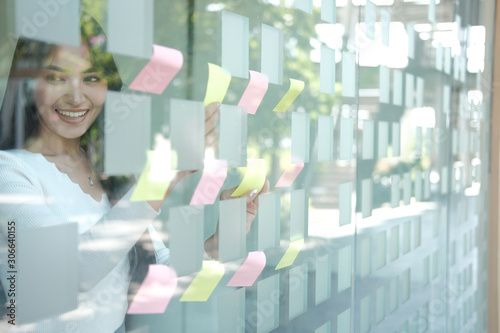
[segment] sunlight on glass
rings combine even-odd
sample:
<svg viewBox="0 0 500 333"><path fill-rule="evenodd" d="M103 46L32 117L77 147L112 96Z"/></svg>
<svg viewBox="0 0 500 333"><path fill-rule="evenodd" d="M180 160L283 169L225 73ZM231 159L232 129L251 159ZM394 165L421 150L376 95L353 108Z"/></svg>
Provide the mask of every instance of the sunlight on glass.
<svg viewBox="0 0 500 333"><path fill-rule="evenodd" d="M468 63L467 64L467 70L472 73L476 73L484 71L485 47L485 36L486 32L484 26L470 26L470 41L467 50Z"/></svg>
<svg viewBox="0 0 500 333"><path fill-rule="evenodd" d="M207 5L206 10L209 11L215 12L220 11L223 9L224 9L225 5L221 3L214 3Z"/></svg>

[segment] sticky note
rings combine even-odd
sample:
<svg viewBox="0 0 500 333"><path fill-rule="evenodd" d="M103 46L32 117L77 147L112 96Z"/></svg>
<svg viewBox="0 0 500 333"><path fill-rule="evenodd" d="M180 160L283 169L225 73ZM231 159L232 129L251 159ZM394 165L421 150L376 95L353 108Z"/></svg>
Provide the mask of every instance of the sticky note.
<svg viewBox="0 0 500 333"><path fill-rule="evenodd" d="M353 119L349 118L341 117L340 120L340 147L339 160L351 160L353 157Z"/></svg>
<svg viewBox="0 0 500 333"><path fill-rule="evenodd" d="M318 154L317 158L319 162L327 162L333 160L334 142L334 120L333 116L318 115L318 140L317 138L318 146Z"/></svg>
<svg viewBox="0 0 500 333"><path fill-rule="evenodd" d="M417 93L416 102L416 106L420 108L424 106L424 86L425 82L423 78L421 77L417 77L417 89L416 87Z"/></svg>
<svg viewBox="0 0 500 333"><path fill-rule="evenodd" d="M230 280L227 284L227 286L238 287L248 287L252 286L265 267L266 263L266 257L264 251L255 251L249 253L247 258Z"/></svg>
<svg viewBox="0 0 500 333"><path fill-rule="evenodd" d="M309 14L312 14L312 9L313 7L312 0L295 0L295 8L299 9Z"/></svg>
<svg viewBox="0 0 500 333"><path fill-rule="evenodd" d="M400 238L399 231L399 226L397 225L391 228L390 237L390 260L392 261L396 260L399 256L399 242Z"/></svg>
<svg viewBox="0 0 500 333"><path fill-rule="evenodd" d="M149 59L151 56L153 42L154 8L153 0L142 1L138 2L134 0L109 0L107 4L107 11L108 15L107 19L108 25L107 33L108 35L108 45L107 43L108 52L121 54L129 56Z"/></svg>
<svg viewBox="0 0 500 333"><path fill-rule="evenodd" d="M441 186L441 194L447 194L448 192L448 167L444 166L446 167L442 167L441 172L441 180L440 178Z"/></svg>
<svg viewBox="0 0 500 333"><path fill-rule="evenodd" d="M381 15L382 35L382 45L389 46L390 38L390 31L391 15L389 11L385 9L382 9L380 13Z"/></svg>
<svg viewBox="0 0 500 333"><path fill-rule="evenodd" d="M393 123L392 126L392 157L396 157L400 156L400 145L401 137L400 128L400 124L398 123Z"/></svg>
<svg viewBox="0 0 500 333"><path fill-rule="evenodd" d="M308 295L307 291L308 281L308 271L307 264L303 264L298 266L291 268L289 272L289 308L288 306L289 314L288 319L291 320L297 317L305 312L307 308L307 301Z"/></svg>
<svg viewBox="0 0 500 333"><path fill-rule="evenodd" d="M444 50L444 70L446 74L451 74L451 51L452 51L451 47L446 47Z"/></svg>
<svg viewBox="0 0 500 333"><path fill-rule="evenodd" d="M221 44L222 48L221 59L222 68L228 71L232 77L248 78L249 58L249 21L248 17L243 16L224 10L222 12L222 39Z"/></svg>
<svg viewBox="0 0 500 333"><path fill-rule="evenodd" d="M293 102L299 95L303 90L305 85L303 81L300 80L290 79L290 88L280 101L276 106L273 111L284 112L290 107Z"/></svg>
<svg viewBox="0 0 500 333"><path fill-rule="evenodd" d="M376 5L372 2L368 0L366 1L365 10L365 18L366 34L367 38L372 39L370 40L375 40L375 24L377 17L377 9Z"/></svg>
<svg viewBox="0 0 500 333"><path fill-rule="evenodd" d="M203 247L204 241L203 237L204 233L204 206L199 205L197 206L179 206L170 208L169 213L168 234L169 232L170 264L180 277L191 274L198 271L202 266L203 253L204 251Z"/></svg>
<svg viewBox="0 0 500 333"><path fill-rule="evenodd" d="M275 270L278 270L285 267L291 266L295 260L299 253L303 247L304 243L304 239L300 239L298 240L292 241L289 246L285 253L276 267Z"/></svg>
<svg viewBox="0 0 500 333"><path fill-rule="evenodd" d="M347 97L355 97L356 91L355 87L356 67L355 54L347 52L342 52L342 96Z"/></svg>
<svg viewBox="0 0 500 333"><path fill-rule="evenodd" d="M415 57L415 48L416 36L416 32L414 28L415 23L409 23L407 26L408 44L408 57L412 59L416 58Z"/></svg>
<svg viewBox="0 0 500 333"><path fill-rule="evenodd" d="M14 18L9 18L15 25L15 31L16 35L36 40L54 44L69 45L77 47L80 46L80 6L79 2L68 1L52 2L35 2L28 0L19 0L12 3L14 7ZM3 21L9 19L4 16Z"/></svg>
<svg viewBox="0 0 500 333"><path fill-rule="evenodd" d="M360 302L359 311L359 326L360 332L368 332L370 331L371 323L371 316L372 312L371 305L371 295L370 295L363 297Z"/></svg>
<svg viewBox="0 0 500 333"><path fill-rule="evenodd" d="M224 265L216 261L208 260L204 260L202 269L197 275L188 287L185 292L180 299L180 302L203 302L207 301L210 296L223 276L225 271Z"/></svg>
<svg viewBox="0 0 500 333"><path fill-rule="evenodd" d="M254 71L250 70L250 81L241 98L238 104L238 106L246 108L249 114L255 114L263 98L267 91L268 87L268 80L267 76L261 73Z"/></svg>
<svg viewBox="0 0 500 333"><path fill-rule="evenodd" d="M283 39L283 32L276 28L263 24L262 23L261 30L261 72L269 77L269 83L283 85L283 50L284 46Z"/></svg>
<svg viewBox="0 0 500 333"><path fill-rule="evenodd" d="M178 50L159 45L153 45L153 56L132 82L129 87L130 89L149 93L160 94L163 92L180 70L183 64L183 54Z"/></svg>
<svg viewBox="0 0 500 333"><path fill-rule="evenodd" d="M339 184L339 226L347 225L351 223L352 198L352 182L347 182Z"/></svg>
<svg viewBox="0 0 500 333"><path fill-rule="evenodd" d="M307 212L308 202L308 197L304 189L299 189L291 192L290 219L290 240L303 239L306 233L307 228L308 210Z"/></svg>
<svg viewBox="0 0 500 333"><path fill-rule="evenodd" d="M451 110L450 106L451 100L451 89L450 85L444 85L443 88L443 111L445 114L449 114Z"/></svg>
<svg viewBox="0 0 500 333"><path fill-rule="evenodd" d="M206 106L214 102L222 102L227 92L229 85L231 81L231 74L217 65L208 62L209 70L208 79L206 93L204 100L205 107Z"/></svg>
<svg viewBox="0 0 500 333"><path fill-rule="evenodd" d="M350 245L348 245L338 250L337 255L337 271L338 277L337 288L337 292L339 293L347 289L351 286L352 257L352 249Z"/></svg>
<svg viewBox="0 0 500 333"><path fill-rule="evenodd" d="M388 67L384 66L380 66L379 75L379 99L380 103L390 103L390 70Z"/></svg>
<svg viewBox="0 0 500 333"><path fill-rule="evenodd" d="M398 283L398 278L394 278L390 281L389 286L389 305L388 309L390 313L394 312L398 307L399 302Z"/></svg>
<svg viewBox="0 0 500 333"><path fill-rule="evenodd" d="M280 297L275 297L275 295L279 295L280 291L280 274L276 274L257 282L257 302L256 306L259 308L266 306L266 315L262 317L262 321L260 321L260 325L257 325L257 333L266 333L271 331L279 326Z"/></svg>
<svg viewBox="0 0 500 333"><path fill-rule="evenodd" d="M193 196L190 202L190 205L209 204L213 204L215 201L227 176L227 162L222 160L205 160L202 176L196 188Z"/></svg>
<svg viewBox="0 0 500 333"><path fill-rule="evenodd" d="M315 300L315 304L317 305L325 301L331 297L331 285L332 269L331 260L330 256L327 254L320 257L316 257L316 269Z"/></svg>
<svg viewBox="0 0 500 333"><path fill-rule="evenodd" d="M428 20L431 22L435 23L436 21L436 0L429 0L428 15Z"/></svg>
<svg viewBox="0 0 500 333"><path fill-rule="evenodd" d="M248 113L245 108L237 106L222 104L220 108L219 148L219 158L222 160L226 160L229 168L245 166L247 159L247 131Z"/></svg>
<svg viewBox="0 0 500 333"><path fill-rule="evenodd" d="M322 44L321 47L320 72L320 92L322 93L334 95L335 93L335 81L336 71L335 54L335 50L332 49Z"/></svg>
<svg viewBox="0 0 500 333"><path fill-rule="evenodd" d="M432 155L432 147L433 139L432 141L433 135L433 129L431 128L426 128L425 139L425 155L430 156Z"/></svg>
<svg viewBox="0 0 500 333"><path fill-rule="evenodd" d="M219 260L222 262L227 262L243 258L246 254L246 198L234 198L236 199L224 200L219 201Z"/></svg>
<svg viewBox="0 0 500 333"><path fill-rule="evenodd" d="M336 22L337 11L336 8L336 0L323 0L321 3L321 19L327 22L335 24Z"/></svg>
<svg viewBox="0 0 500 333"><path fill-rule="evenodd" d="M402 98L403 75L403 73L399 70L394 70L393 73L393 103L398 106L402 106L403 99Z"/></svg>
<svg viewBox="0 0 500 333"><path fill-rule="evenodd" d="M348 308L348 309L338 315L337 316L337 332L351 332L351 323L350 316L351 318L350 308Z"/></svg>
<svg viewBox="0 0 500 333"><path fill-rule="evenodd" d="M394 208L399 207L400 199L400 176L398 175L392 175L391 178L391 207Z"/></svg>
<svg viewBox="0 0 500 333"><path fill-rule="evenodd" d="M412 185L411 174L409 173L405 173L404 176L404 187L403 196L405 206L410 204L412 189Z"/></svg>
<svg viewBox="0 0 500 333"><path fill-rule="evenodd" d="M430 198L431 190L431 186L430 177L431 169L430 171L429 169L424 171L424 199L428 199Z"/></svg>
<svg viewBox="0 0 500 333"><path fill-rule="evenodd" d="M405 106L408 107L413 107L414 105L414 77L411 73L406 73L405 96Z"/></svg>
<svg viewBox="0 0 500 333"><path fill-rule="evenodd" d="M422 141L423 137L422 132L422 127L417 126L416 128L415 141L415 156L422 156Z"/></svg>
<svg viewBox="0 0 500 333"><path fill-rule="evenodd" d="M453 58L453 76L455 80L460 80L460 56L456 55Z"/></svg>
<svg viewBox="0 0 500 333"><path fill-rule="evenodd" d="M308 113L298 112L292 112L291 127L291 163L309 163L310 147L310 116Z"/></svg>
<svg viewBox="0 0 500 333"><path fill-rule="evenodd" d="M361 185L362 183L362 196L361 200L362 216L364 218L368 217L372 215L373 199L373 183L371 178L367 178L369 179L363 179Z"/></svg>
<svg viewBox="0 0 500 333"><path fill-rule="evenodd" d="M265 160L261 159L248 159L246 168L240 168L245 170L245 174L243 179L240 184L232 194L231 196L240 196L254 189L261 190L265 182L267 170L266 169Z"/></svg>
<svg viewBox="0 0 500 333"><path fill-rule="evenodd" d="M378 158L382 158L387 157L388 142L389 132L389 123L384 121L379 121L378 126Z"/></svg>
<svg viewBox="0 0 500 333"><path fill-rule="evenodd" d="M436 68L437 70L442 71L443 69L443 60L444 52L443 45L440 43L438 43L436 50ZM431 0L431 2L433 1L435 0Z"/></svg>
<svg viewBox="0 0 500 333"><path fill-rule="evenodd" d="M213 330L215 332L227 333L234 332L244 332L246 324L245 319L245 300L246 288L238 288L217 297L217 313L209 314L210 318L216 320L218 324L218 328ZM188 321L193 325L188 331L194 332L199 331L207 331L211 330L210 326L206 326L206 322L200 322L195 324L193 320ZM197 311L194 309L186 309L186 311ZM182 331L182 327L178 329L177 332ZM167 326L171 327L170 322ZM210 303L211 308L214 306ZM200 328L202 324L203 329Z"/></svg>
<svg viewBox="0 0 500 333"><path fill-rule="evenodd" d="M259 196L259 201L258 218L257 222L258 226L258 234L257 247L259 251L263 251L269 248L279 246L280 240L280 200L281 196L277 193L267 193Z"/></svg>
<svg viewBox="0 0 500 333"><path fill-rule="evenodd" d="M362 159L365 160L373 159L374 157L374 121L372 120L363 120L362 123L363 123L362 138Z"/></svg>
<svg viewBox="0 0 500 333"><path fill-rule="evenodd" d="M327 333L331 332L331 321L328 321L322 325L315 330L314 333ZM338 332L340 332L339 330Z"/></svg>
<svg viewBox="0 0 500 333"><path fill-rule="evenodd" d="M163 200L171 181L175 176L175 172L170 169L171 160L170 159L169 152L159 151L148 151L148 160L146 166L139 179L130 200L133 201L146 201Z"/></svg>
<svg viewBox="0 0 500 333"><path fill-rule="evenodd" d="M420 171L416 171L415 174L415 200L418 201L422 201L422 172Z"/></svg>
<svg viewBox="0 0 500 333"><path fill-rule="evenodd" d="M386 245L387 236L387 232L385 231L381 231L383 232L379 232L376 236L376 259L375 268L378 269L382 268L386 263L386 251L387 243Z"/></svg>
<svg viewBox="0 0 500 333"><path fill-rule="evenodd" d="M275 186L276 187L286 187L291 186L296 178L300 173L304 167L304 163L296 163L298 164L293 164L289 165L279 179Z"/></svg>
<svg viewBox="0 0 500 333"><path fill-rule="evenodd" d="M177 156L177 165L172 165L172 168L179 170L198 170L203 168L203 163L205 148L205 109L201 102L177 99L170 99L170 137L172 150L176 152Z"/></svg>
<svg viewBox="0 0 500 333"><path fill-rule="evenodd" d="M16 261L14 271L6 270L5 275L14 274L17 278L15 282L16 319L15 323L19 325L36 321L62 314L78 308L78 255L77 251L78 239L78 226L75 222L39 228L24 229L20 227L21 221L19 221L16 231ZM6 269L7 261L7 248L5 243L4 252L5 259L3 269ZM4 285L4 290L8 291L11 287ZM45 221L49 223L56 223L53 221Z"/></svg>
<svg viewBox="0 0 500 333"><path fill-rule="evenodd" d="M371 263L373 250L372 252L371 247L371 239L368 237L366 237L360 241L359 250L360 255L359 268L359 275L363 278L369 275L371 271Z"/></svg>
<svg viewBox="0 0 500 333"><path fill-rule="evenodd" d="M171 267L164 265L149 265L147 274L132 302L127 310L127 314L141 314L164 313L176 289L178 280L176 272Z"/></svg>
<svg viewBox="0 0 500 333"><path fill-rule="evenodd" d="M377 289L376 294L375 319L376 323L380 323L385 317L386 313L385 314L386 302L386 295L385 286L382 286Z"/></svg>
<svg viewBox="0 0 500 333"><path fill-rule="evenodd" d="M151 97L143 95L131 94L120 92L108 91L106 97L106 104L108 112L104 113L105 132L104 141L104 172L109 175L137 174L141 172L147 160L147 151L151 145Z"/></svg>

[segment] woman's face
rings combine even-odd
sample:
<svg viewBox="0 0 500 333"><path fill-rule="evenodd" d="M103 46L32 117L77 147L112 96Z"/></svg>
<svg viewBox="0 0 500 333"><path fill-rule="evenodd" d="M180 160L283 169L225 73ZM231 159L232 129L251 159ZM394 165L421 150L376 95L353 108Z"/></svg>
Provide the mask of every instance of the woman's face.
<svg viewBox="0 0 500 333"><path fill-rule="evenodd" d="M79 47L63 46L56 47L54 54L46 63L37 81L35 92L35 103L40 123L41 135L57 136L64 139L72 139L79 138L85 133L95 120L101 111L105 101L107 89L107 82L93 67L89 59L89 52L86 44Z"/></svg>

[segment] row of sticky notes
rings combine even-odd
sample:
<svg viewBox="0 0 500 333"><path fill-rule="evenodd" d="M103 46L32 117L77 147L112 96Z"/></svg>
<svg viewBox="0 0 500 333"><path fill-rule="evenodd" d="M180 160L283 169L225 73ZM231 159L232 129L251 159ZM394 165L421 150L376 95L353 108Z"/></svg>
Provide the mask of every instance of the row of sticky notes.
<svg viewBox="0 0 500 333"><path fill-rule="evenodd" d="M405 81L405 96L404 103L406 107L424 107L425 80L421 77L416 77L416 87L415 84L415 76L407 72L403 78L403 72L399 70L393 70L393 98L392 103L399 106L403 106L403 81ZM390 103L390 83L391 79L390 74L390 69L385 66L380 66L379 85L379 101L386 104ZM414 95L416 90L416 96Z"/></svg>

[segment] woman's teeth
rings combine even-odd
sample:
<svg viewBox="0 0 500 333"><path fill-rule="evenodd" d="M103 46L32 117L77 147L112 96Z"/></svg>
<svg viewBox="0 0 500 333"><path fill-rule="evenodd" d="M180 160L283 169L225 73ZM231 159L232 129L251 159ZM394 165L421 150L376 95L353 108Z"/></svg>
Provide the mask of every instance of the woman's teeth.
<svg viewBox="0 0 500 333"><path fill-rule="evenodd" d="M59 110L56 109L56 113L57 111L58 113L68 117L75 118L80 117L84 115L89 111L87 110L79 112L70 112Z"/></svg>

